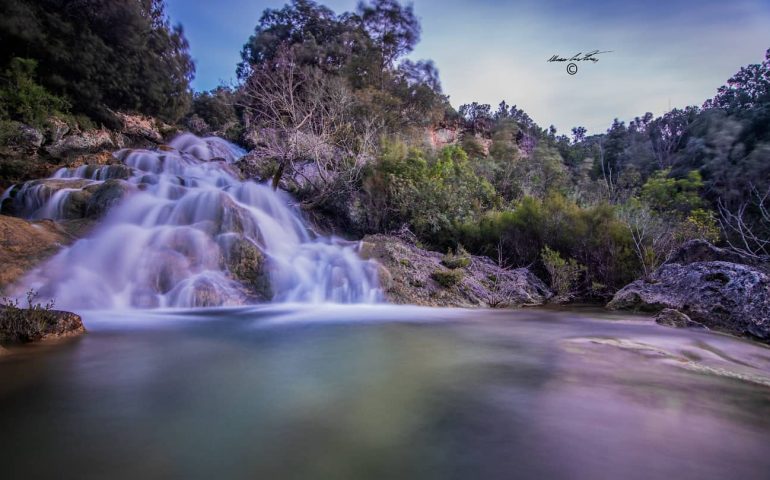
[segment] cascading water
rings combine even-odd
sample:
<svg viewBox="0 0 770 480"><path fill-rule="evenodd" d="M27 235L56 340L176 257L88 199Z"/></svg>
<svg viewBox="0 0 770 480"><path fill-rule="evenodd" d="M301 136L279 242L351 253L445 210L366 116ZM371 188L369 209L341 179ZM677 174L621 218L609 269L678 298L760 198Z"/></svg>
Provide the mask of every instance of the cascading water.
<svg viewBox="0 0 770 480"><path fill-rule="evenodd" d="M123 165L91 166L60 170L49 180L29 182L3 195L16 213L29 218L65 219L84 194L121 197L90 236L79 240L27 275L13 290L18 295L30 288L37 290L42 298L54 298L57 307L73 309L142 307L180 307L234 305L269 299L290 302L328 302L351 303L374 302L380 299L376 263L359 259L355 243L315 236L309 231L288 195L252 181L241 181L231 164L245 153L239 148L217 137L202 138L185 133L160 150L121 150L114 155Z"/></svg>

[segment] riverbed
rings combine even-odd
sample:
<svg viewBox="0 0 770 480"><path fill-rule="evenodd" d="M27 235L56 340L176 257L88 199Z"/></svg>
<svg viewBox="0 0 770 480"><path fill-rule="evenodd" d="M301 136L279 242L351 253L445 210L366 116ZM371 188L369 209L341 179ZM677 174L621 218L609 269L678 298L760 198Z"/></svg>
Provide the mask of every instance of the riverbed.
<svg viewBox="0 0 770 480"><path fill-rule="evenodd" d="M770 479L770 348L753 342L700 330L679 330L656 325L650 318L591 311L437 309L393 306L273 305L257 307L84 313L88 335L56 345L31 346L0 360L0 464L4 478L74 478L455 479Z"/></svg>

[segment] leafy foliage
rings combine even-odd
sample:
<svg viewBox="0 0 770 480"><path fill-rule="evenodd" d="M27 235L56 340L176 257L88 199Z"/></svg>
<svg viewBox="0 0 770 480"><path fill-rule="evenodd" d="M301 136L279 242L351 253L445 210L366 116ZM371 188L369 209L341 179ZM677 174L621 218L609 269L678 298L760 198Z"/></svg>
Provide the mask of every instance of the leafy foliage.
<svg viewBox="0 0 770 480"><path fill-rule="evenodd" d="M0 3L0 35L3 45L0 55L0 68L8 69L16 56L37 61L37 82L52 94L67 99L76 113L83 113L108 124L114 121L109 109L134 111L174 121L187 111L190 99L189 85L194 69L181 27L171 27L165 17L163 0L142 0L127 2L116 0L8 0Z"/></svg>
<svg viewBox="0 0 770 480"><path fill-rule="evenodd" d="M66 100L52 94L36 82L35 75L38 61L16 57L11 59L7 69L0 78L0 118L8 118L38 127L42 126L45 120L54 113L64 112L68 110L70 106Z"/></svg>
<svg viewBox="0 0 770 480"><path fill-rule="evenodd" d="M574 289L578 284L580 277L586 268L579 264L573 259L563 259L559 253L545 246L542 251L541 255L543 263L549 275L551 287L556 294L560 296L565 297L573 293Z"/></svg>
<svg viewBox="0 0 770 480"><path fill-rule="evenodd" d="M363 181L363 190L366 200L367 228L376 231L387 231L397 229L406 223L417 234L437 244L447 243L452 235L453 226L456 222L475 217L482 212L497 205L499 201L491 184L475 174L464 151L458 146L446 147L435 156L415 148L408 148L402 143L392 143L383 145L383 152L375 164L366 171Z"/></svg>

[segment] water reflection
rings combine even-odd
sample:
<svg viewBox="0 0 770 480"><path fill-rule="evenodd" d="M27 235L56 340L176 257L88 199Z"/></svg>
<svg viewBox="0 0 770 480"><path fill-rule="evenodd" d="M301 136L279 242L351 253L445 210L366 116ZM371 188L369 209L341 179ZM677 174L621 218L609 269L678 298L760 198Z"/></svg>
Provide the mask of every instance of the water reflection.
<svg viewBox="0 0 770 480"><path fill-rule="evenodd" d="M762 346L708 333L673 330L635 319L598 320L567 313L538 311L494 312L387 307L285 306L114 314L95 313L85 319L90 335L40 355L11 357L0 363L0 429L11 444L0 451L0 459L13 478L58 477L63 472L78 472L78 478L212 477L231 478L681 478L767 478L770 464L766 451L770 435L770 350Z"/></svg>

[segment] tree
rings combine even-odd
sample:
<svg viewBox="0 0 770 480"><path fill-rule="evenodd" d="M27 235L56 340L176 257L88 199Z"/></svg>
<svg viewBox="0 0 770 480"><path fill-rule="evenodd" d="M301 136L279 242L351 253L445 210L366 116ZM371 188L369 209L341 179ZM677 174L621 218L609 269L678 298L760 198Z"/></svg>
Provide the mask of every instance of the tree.
<svg viewBox="0 0 770 480"><path fill-rule="evenodd" d="M35 126L41 126L47 117L54 113L68 110L70 106L66 100L53 95L35 81L37 62L31 59L12 58L8 68L0 77L0 118L8 118L26 123Z"/></svg>
<svg viewBox="0 0 770 480"><path fill-rule="evenodd" d="M241 54L242 61L238 64L237 71L238 78L243 81L247 79L254 67L274 60L282 48L292 47L296 60L302 64L319 67L329 72L338 71L348 64L355 53L366 51L367 39L356 19L346 15L339 17L330 9L311 0L294 0L280 9L265 9L254 31L242 49Z"/></svg>
<svg viewBox="0 0 770 480"><path fill-rule="evenodd" d="M188 52L188 43L180 26L171 27L165 14L163 0L140 0L128 2L117 0L8 0L0 3L0 36L3 46L0 50L0 68L6 69L14 57L28 58L37 61L37 82L53 94L68 99L75 113L82 113L109 124L115 121L109 109L131 111L157 116L168 121L174 121L187 111L191 96L189 85L194 73L194 66Z"/></svg>
<svg viewBox="0 0 770 480"><path fill-rule="evenodd" d="M186 122L189 128L197 134L209 134L214 131L218 135L237 140L241 129L239 112L237 110L237 92L228 87L220 86L210 91L196 93L193 98L191 112Z"/></svg>
<svg viewBox="0 0 770 480"><path fill-rule="evenodd" d="M474 134L488 131L492 124L491 106L488 104L480 104L476 102L472 102L474 103L461 105L459 109L459 113L466 123L466 125Z"/></svg>
<svg viewBox="0 0 770 480"><path fill-rule="evenodd" d="M720 199L719 204L720 222L727 235L727 240L731 247L748 256L757 258L762 256L766 257L770 256L770 186L764 193L753 186L752 191L752 197L743 202L734 212L727 208ZM754 215L749 215L750 210L754 210Z"/></svg>
<svg viewBox="0 0 770 480"><path fill-rule="evenodd" d="M360 2L357 9L357 13L361 20L363 27L373 41L381 56L380 70L384 71L393 66L397 59L413 50L420 37L421 29L419 22L414 14L412 5L403 6L396 0L372 0L371 3Z"/></svg>
<svg viewBox="0 0 770 480"><path fill-rule="evenodd" d="M696 107L687 107L682 110L678 109L674 109L655 119L650 123L647 130L655 157L659 169L672 168L674 160L674 154L683 148L687 142L690 126L695 119L700 110Z"/></svg>
<svg viewBox="0 0 770 480"><path fill-rule="evenodd" d="M578 143L584 140L587 132L587 128L580 126L576 127L575 127L571 129L573 143Z"/></svg>
<svg viewBox="0 0 770 480"><path fill-rule="evenodd" d="M731 112L752 109L764 104L770 103L770 48L765 52L765 59L759 64L752 64L742 68L728 80L727 84L719 88L716 96L704 103L704 108L719 108Z"/></svg>
<svg viewBox="0 0 770 480"><path fill-rule="evenodd" d="M265 62L255 67L241 89L242 95L241 106L246 110L248 119L259 124L262 128L256 152L259 156L276 162L273 179L275 189L288 169L292 178L301 177L302 182L311 188L315 202L322 202L332 191L332 186L343 177L345 182L351 183L355 181L362 165L356 154L354 133L347 114L351 106L352 98L348 89L339 77L324 75L319 67L302 65L297 62L293 49L287 45L282 48L270 62ZM314 167L311 172L303 167L309 161Z"/></svg>

